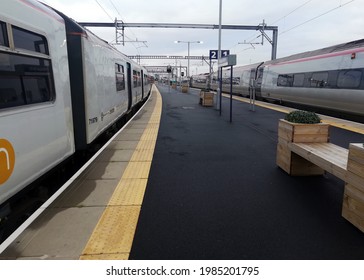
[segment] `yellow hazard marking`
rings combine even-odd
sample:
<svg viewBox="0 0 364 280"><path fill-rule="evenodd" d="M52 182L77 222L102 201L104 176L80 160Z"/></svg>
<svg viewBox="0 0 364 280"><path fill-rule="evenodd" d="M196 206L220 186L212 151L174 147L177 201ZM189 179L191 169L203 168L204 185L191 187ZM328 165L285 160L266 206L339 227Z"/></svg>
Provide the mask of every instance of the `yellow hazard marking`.
<svg viewBox="0 0 364 280"><path fill-rule="evenodd" d="M89 240L87 245L82 254L84 259L87 259L87 255L98 255L102 258L104 254L110 255L115 254L129 254L134 236L140 210L140 206L107 206Z"/></svg>
<svg viewBox="0 0 364 280"><path fill-rule="evenodd" d="M2 184L6 182L10 177L13 172L15 164L15 154L14 149L12 145L8 140L4 139L0 139L0 184Z"/></svg>
<svg viewBox="0 0 364 280"><path fill-rule="evenodd" d="M143 200L144 194L147 184L148 179L124 179L123 177L120 181L115 191L108 204L108 205L112 206L125 205L135 206L136 205L141 205Z"/></svg>
<svg viewBox="0 0 364 280"><path fill-rule="evenodd" d="M349 121L319 114L320 117L323 123L326 123L339 128L361 134L364 134L364 124ZM262 102L258 101L255 101L255 105L261 107L277 111L284 113L288 113L297 109L290 108L275 104ZM247 98L237 96L233 96L233 99L239 101L247 103L251 101ZM224 97L229 98L230 96L231 95L223 94Z"/></svg>
<svg viewBox="0 0 364 280"><path fill-rule="evenodd" d="M145 129L133 154L112 196L80 257L83 260L127 260L129 256L146 188L150 169L157 138L162 108L162 99L160 93L154 85L152 92L152 97L155 103L154 108L149 120L145 124Z"/></svg>

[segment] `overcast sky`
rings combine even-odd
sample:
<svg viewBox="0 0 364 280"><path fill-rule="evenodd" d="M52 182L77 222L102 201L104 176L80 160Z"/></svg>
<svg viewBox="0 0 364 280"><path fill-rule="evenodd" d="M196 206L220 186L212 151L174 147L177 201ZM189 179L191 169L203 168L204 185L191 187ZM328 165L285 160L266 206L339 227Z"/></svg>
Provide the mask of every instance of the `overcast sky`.
<svg viewBox="0 0 364 280"><path fill-rule="evenodd" d="M317 49L364 38L364 0L288 0L284 1L270 0L222 0L222 24L257 25L263 22L270 26L278 26L278 47L277 58L306 51ZM218 24L219 18L219 0L126 0L42 0L47 4L57 9L79 22L113 22L116 18L127 23L163 23ZM191 43L191 55L203 55L208 56L209 50L218 49L218 30L128 28L125 32L128 41L147 41L146 45L140 42L128 43L124 46L116 46L119 50L128 55L187 55L187 44L183 43L177 44L173 41L203 41L203 44ZM243 44L244 42L261 43L260 31L234 31L222 30L222 49L229 49L231 54L237 54L238 64L243 65L269 60L271 56L271 44L265 39L263 44ZM103 39L111 43L115 43L115 30L111 28L89 28ZM187 60L175 61L141 60L142 65L165 65L169 63L175 65L187 65ZM191 61L190 75L207 71L206 63L199 61ZM272 39L272 32L266 31L267 35Z"/></svg>

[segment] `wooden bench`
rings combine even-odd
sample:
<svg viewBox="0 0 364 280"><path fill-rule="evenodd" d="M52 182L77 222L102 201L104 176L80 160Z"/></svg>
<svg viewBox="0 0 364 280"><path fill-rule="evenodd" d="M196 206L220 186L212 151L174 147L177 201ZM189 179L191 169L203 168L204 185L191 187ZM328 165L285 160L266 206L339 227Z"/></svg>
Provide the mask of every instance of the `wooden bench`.
<svg viewBox="0 0 364 280"><path fill-rule="evenodd" d="M348 150L328 142L329 138L328 127L315 128L311 131L306 127L295 128L285 121L279 124L277 152L277 165L291 175L298 176L321 175L326 171L336 176L345 182L345 186L342 211L342 216L349 221L364 233L364 145L351 143ZM295 135L295 130L303 130ZM315 132L321 134L315 137ZM323 136L327 132L327 136Z"/></svg>
<svg viewBox="0 0 364 280"><path fill-rule="evenodd" d="M345 181L345 177L347 169L348 153L348 149L346 149L331 143L290 143L290 148L292 152L298 155L326 171Z"/></svg>

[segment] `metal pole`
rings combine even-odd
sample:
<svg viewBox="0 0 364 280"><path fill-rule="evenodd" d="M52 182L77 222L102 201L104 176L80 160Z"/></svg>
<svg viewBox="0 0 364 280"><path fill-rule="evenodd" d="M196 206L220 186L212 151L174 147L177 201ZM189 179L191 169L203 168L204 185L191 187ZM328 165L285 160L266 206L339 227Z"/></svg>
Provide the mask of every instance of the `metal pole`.
<svg viewBox="0 0 364 280"><path fill-rule="evenodd" d="M208 81L207 90L210 91L211 89L211 84L212 68L212 59L210 59L209 70L209 74Z"/></svg>
<svg viewBox="0 0 364 280"><path fill-rule="evenodd" d="M220 0L219 3L219 24L218 43L218 59L220 59L221 55L221 36L222 18L222 0ZM217 96L216 109L220 111L220 116L221 114L221 100L222 84L220 78L220 71L222 70L219 66L218 69L218 85Z"/></svg>
<svg viewBox="0 0 364 280"><path fill-rule="evenodd" d="M180 67L179 72L180 72L179 81L181 89L182 92L182 75L181 64L181 60L180 62L180 66L179 69Z"/></svg>
<svg viewBox="0 0 364 280"><path fill-rule="evenodd" d="M189 73L190 69L190 43L188 40L187 44L188 42L188 65L187 76L190 77Z"/></svg>
<svg viewBox="0 0 364 280"><path fill-rule="evenodd" d="M274 30L273 31L273 35L272 50L271 59L274 60L276 59L277 53L277 46L278 34L278 30L276 29Z"/></svg>
<svg viewBox="0 0 364 280"><path fill-rule="evenodd" d="M233 77L233 66L231 66L230 79L230 123L232 123L232 93Z"/></svg>
<svg viewBox="0 0 364 280"><path fill-rule="evenodd" d="M219 106L220 115L221 117L222 111L222 67L219 67L219 81L218 80L220 89L219 95L220 99L219 97L219 104L220 108Z"/></svg>

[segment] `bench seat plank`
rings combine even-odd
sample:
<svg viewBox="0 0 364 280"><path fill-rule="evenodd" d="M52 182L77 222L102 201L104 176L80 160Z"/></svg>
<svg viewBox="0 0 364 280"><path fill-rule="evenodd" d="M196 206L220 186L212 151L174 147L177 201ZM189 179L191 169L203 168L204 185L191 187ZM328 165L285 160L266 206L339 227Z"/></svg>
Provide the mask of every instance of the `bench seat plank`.
<svg viewBox="0 0 364 280"><path fill-rule="evenodd" d="M347 149L341 147L331 143L289 143L291 151L297 154L318 166L330 173L336 176L345 181L346 171L347 171L348 151Z"/></svg>

